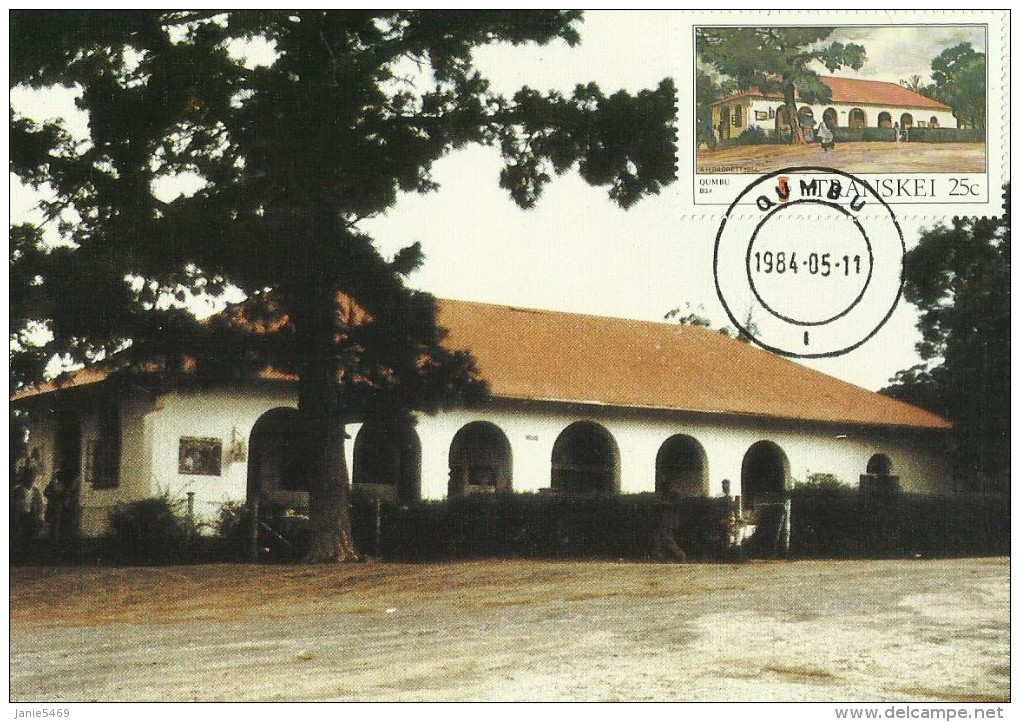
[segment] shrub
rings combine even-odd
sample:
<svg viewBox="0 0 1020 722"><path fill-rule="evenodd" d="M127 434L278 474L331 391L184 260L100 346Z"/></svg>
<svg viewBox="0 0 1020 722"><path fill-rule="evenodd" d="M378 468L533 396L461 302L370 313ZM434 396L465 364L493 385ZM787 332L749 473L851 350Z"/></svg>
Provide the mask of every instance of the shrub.
<svg viewBox="0 0 1020 722"><path fill-rule="evenodd" d="M816 472L809 474L805 482L798 484L798 488L808 490L813 490L821 492L825 492L842 493L853 488L842 483L838 477L830 473Z"/></svg>
<svg viewBox="0 0 1020 722"><path fill-rule="evenodd" d="M251 516L250 511L246 503L238 501L227 501L220 505L214 527L215 548L213 552L216 557L228 560L241 560L250 558L251 536Z"/></svg>
<svg viewBox="0 0 1020 722"><path fill-rule="evenodd" d="M736 138L731 140L731 144L736 145L756 145L767 144L772 142L765 130L758 126L752 125L746 129Z"/></svg>
<svg viewBox="0 0 1020 722"><path fill-rule="evenodd" d="M107 544L109 554L116 562L139 564L159 564L179 561L185 557L186 534L184 521L179 514L181 502L172 501L167 491L159 496L118 504L108 513L109 528Z"/></svg>

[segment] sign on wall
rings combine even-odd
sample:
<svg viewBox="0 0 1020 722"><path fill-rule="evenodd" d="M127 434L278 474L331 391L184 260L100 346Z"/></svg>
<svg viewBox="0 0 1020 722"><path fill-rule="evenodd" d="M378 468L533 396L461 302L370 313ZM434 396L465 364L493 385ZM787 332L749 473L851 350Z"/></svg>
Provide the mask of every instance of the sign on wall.
<svg viewBox="0 0 1020 722"><path fill-rule="evenodd" d="M179 448L179 474L204 475L220 476L221 472L222 452L222 442L220 438L197 437L181 437Z"/></svg>

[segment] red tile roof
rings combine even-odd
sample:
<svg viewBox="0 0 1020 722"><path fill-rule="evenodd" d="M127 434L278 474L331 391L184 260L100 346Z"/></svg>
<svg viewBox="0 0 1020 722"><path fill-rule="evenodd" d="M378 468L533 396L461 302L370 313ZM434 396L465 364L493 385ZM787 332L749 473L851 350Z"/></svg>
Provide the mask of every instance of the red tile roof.
<svg viewBox="0 0 1020 722"><path fill-rule="evenodd" d="M850 104L882 105L896 108L903 107L913 107L934 110L951 111L950 106L922 95L895 83L883 81L827 76L819 77L832 91L830 102ZM781 93L762 94L756 87L730 95L711 104L716 105L742 97L763 97L779 100L784 99Z"/></svg>
<svg viewBox="0 0 1020 722"><path fill-rule="evenodd" d="M842 381L707 328L446 300L440 302L440 323L450 330L446 345L471 351L494 396L516 399L547 400L818 421L944 429L952 425L935 414Z"/></svg>
<svg viewBox="0 0 1020 722"><path fill-rule="evenodd" d="M935 414L842 381L707 328L460 301L439 300L439 323L449 330L446 346L471 351L495 398L574 403L855 424L945 429L952 425ZM115 368L110 365L79 370L63 385L51 382L11 395L17 400L59 389L94 384L104 380ZM269 368L260 376L265 379L294 379Z"/></svg>
<svg viewBox="0 0 1020 722"><path fill-rule="evenodd" d="M105 381L116 368L110 363L102 363L92 366L78 369L70 372L64 377L43 382L35 385L22 388L10 394L11 402L60 390L92 385Z"/></svg>

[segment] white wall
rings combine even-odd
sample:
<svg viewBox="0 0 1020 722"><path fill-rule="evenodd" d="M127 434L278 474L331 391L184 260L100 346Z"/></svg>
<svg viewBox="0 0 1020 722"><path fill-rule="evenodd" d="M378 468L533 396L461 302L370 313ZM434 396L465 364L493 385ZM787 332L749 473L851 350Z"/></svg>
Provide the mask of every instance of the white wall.
<svg viewBox="0 0 1020 722"><path fill-rule="evenodd" d="M121 456L119 482L115 488L95 489L89 484L89 480L83 476L81 488L81 498L83 534L90 535L102 533L109 511L116 504L152 495L147 481L151 461L147 440L153 432L153 420L151 415L154 400L144 397L123 399L120 404ZM88 447L98 437L99 419L97 412L88 412L81 416L83 469Z"/></svg>
<svg viewBox="0 0 1020 722"><path fill-rule="evenodd" d="M74 412L80 426L81 440L79 451L83 474L80 496L83 532L87 535L100 534L105 527L108 512L117 503L149 496L151 492L147 482L150 459L148 439L153 432L151 415L152 401L145 397L121 399L120 406L121 444L121 461L118 487L94 490L85 476L87 451L98 436L99 420L94 399L78 405ZM44 489L55 473L55 438L58 415L51 409L39 408L29 414L29 449L38 448L40 452L41 468L39 483Z"/></svg>
<svg viewBox="0 0 1020 722"><path fill-rule="evenodd" d="M513 490L533 491L550 486L552 447L561 431L575 421L590 420L601 424L613 435L620 452L620 490L625 493L654 492L656 456L662 443L675 434L686 434L698 440L706 450L710 495L722 494L722 479L730 479L733 494L740 494L741 463L749 446L763 438L778 443L788 458L792 480L803 482L812 473L831 473L848 485L856 486L873 453L886 453L893 459L893 473L900 474L904 491L936 493L950 490L949 459L938 453L938 449L902 433L865 432L858 429L786 424L767 421L685 420L624 418L612 410L588 409L587 415L544 410L520 411L492 408L483 412L455 411L421 419L417 430L422 443L422 495L426 498L443 498L447 493L449 447L457 431L470 421L487 420L499 426L509 438L512 452Z"/></svg>
<svg viewBox="0 0 1020 722"><path fill-rule="evenodd" d="M173 498L185 499L188 492L194 492L195 517L211 522L217 517L220 506L228 500L244 501L246 497L248 447L251 431L260 416L273 408L297 406L296 394L284 389L237 389L211 391L175 392L162 397L153 416L153 430L149 440L153 462L148 477L148 487L154 492L168 490ZM179 450L181 437L217 438L222 441L223 456L220 476L179 473ZM233 460L230 449L235 438L242 440L245 452L242 460Z"/></svg>
<svg viewBox="0 0 1020 722"><path fill-rule="evenodd" d="M878 126L878 117L883 111L889 113L893 123L899 123L903 113L911 113L916 128L921 120L927 124L932 116L937 117L941 128L956 128L956 121L950 110L940 110L859 104L830 103L822 105L818 104L810 105L816 122L821 122L825 109L832 107L837 111L839 127L847 127L849 123L849 111L854 108L859 108L866 112L866 127L873 128ZM757 125L767 131L775 130L775 117L760 121L755 121L754 116L755 111L768 113L769 108L777 109L783 105L782 101L772 100L754 99L748 113L748 125ZM798 110L806 104L800 102L797 106Z"/></svg>
<svg viewBox="0 0 1020 722"><path fill-rule="evenodd" d="M741 465L745 452L755 442L767 439L779 445L787 456L792 481L804 481L811 473L828 473L855 487L873 453L889 454L905 491L936 493L950 490L949 460L941 446L911 433L768 421L698 416L668 418L595 407L576 412L549 405L525 409L495 401L484 411L460 410L420 416L417 428L422 450L422 498L443 499L448 491L450 445L458 430L472 421L485 420L497 425L509 439L512 455L512 486L515 491L536 491L550 486L552 448L559 434L573 422L587 420L602 424L614 438L620 454L620 492L654 492L656 456L662 443L676 433L696 438L706 451L710 495L720 495L723 479L730 479L733 494L740 494ZM214 521L223 501L246 499L248 444L252 429L262 414L276 407L296 407L296 394L285 389L254 389L175 392L156 399L127 400L122 408L122 458L120 487L109 490L94 490L83 484L84 529L87 534L101 533L109 507L122 500L144 498L167 490L174 499L184 499L189 491L195 494L195 514L201 520ZM177 468L180 437L218 437L224 450L220 476L181 474ZM41 448L44 480L52 473L54 415L36 417L29 445ZM353 446L361 425L353 424L346 429L350 438L345 445L348 472L352 470ZM95 433L95 417L86 415L83 425L83 447ZM244 440L244 460L234 460L230 453L233 438Z"/></svg>

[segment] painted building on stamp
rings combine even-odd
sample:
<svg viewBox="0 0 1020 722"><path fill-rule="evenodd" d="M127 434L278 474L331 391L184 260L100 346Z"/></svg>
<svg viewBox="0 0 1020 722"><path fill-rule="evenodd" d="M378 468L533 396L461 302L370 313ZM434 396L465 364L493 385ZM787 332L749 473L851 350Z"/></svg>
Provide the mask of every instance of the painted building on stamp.
<svg viewBox="0 0 1020 722"><path fill-rule="evenodd" d="M954 128L958 125L949 106L894 83L882 81L828 76L820 76L821 80L831 89L831 100L824 105L804 103L798 96L796 111L801 122L810 116L817 122L827 118L835 127L859 129L870 128L891 128L897 123L900 129L921 128ZM771 135L780 133L789 128L789 118L782 93L764 94L753 88L730 95L711 104L712 122L720 140L736 138L749 128L756 127Z"/></svg>
<svg viewBox="0 0 1020 722"><path fill-rule="evenodd" d="M492 396L481 408L462 408L418 417L416 425L350 424L346 452L353 484L408 501L513 490L571 494L651 492L719 496L725 479L749 506L816 474L828 474L855 486L862 474L897 475L904 491L941 494L951 487L946 433L950 423L926 411L852 385L705 328L458 301L440 301L440 323L449 330L447 346L472 351ZM51 383L17 392L11 402L30 411L30 447L41 450L44 480L56 471L80 475L84 533L101 534L108 510L116 503L168 492L177 499L192 491L198 517L214 518L221 503L258 493L300 508L306 501L295 444L297 381L278 372L219 386L181 385L163 392L121 382L101 368L86 368L60 387Z"/></svg>

